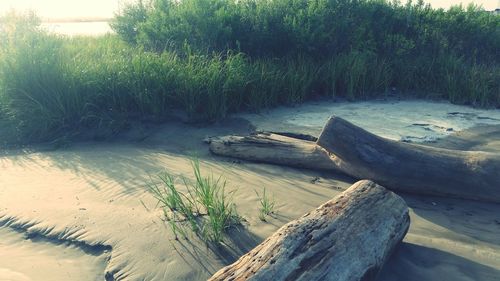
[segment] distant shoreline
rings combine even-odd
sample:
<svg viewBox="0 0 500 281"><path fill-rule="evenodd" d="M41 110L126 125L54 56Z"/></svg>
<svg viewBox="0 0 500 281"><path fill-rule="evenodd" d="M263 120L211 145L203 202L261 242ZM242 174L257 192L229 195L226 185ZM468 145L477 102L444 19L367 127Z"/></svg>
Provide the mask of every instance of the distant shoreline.
<svg viewBox="0 0 500 281"><path fill-rule="evenodd" d="M94 22L108 22L112 20L112 18L104 17L90 17L88 18L58 18L46 19L42 19L41 23L75 23Z"/></svg>

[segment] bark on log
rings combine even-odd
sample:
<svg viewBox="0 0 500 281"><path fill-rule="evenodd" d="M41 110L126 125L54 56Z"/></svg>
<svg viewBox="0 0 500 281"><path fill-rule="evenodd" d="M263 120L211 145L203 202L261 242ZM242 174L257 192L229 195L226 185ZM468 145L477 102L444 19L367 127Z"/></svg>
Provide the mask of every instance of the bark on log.
<svg viewBox="0 0 500 281"><path fill-rule="evenodd" d="M210 151L215 154L225 156L233 157L246 160L305 168L320 170L327 170L338 171L325 150L318 146L314 142L296 138L270 133L258 133L248 136L227 136L210 139Z"/></svg>
<svg viewBox="0 0 500 281"><path fill-rule="evenodd" d="M398 196L373 182L364 180L357 182L344 192L313 211L296 220L285 225L259 245L234 263L220 270L211 277L210 281L223 280L270 280L274 281L289 280L298 280L311 281L315 280L350 281L365 281L374 280L379 270L391 253L394 248L404 237L410 224L407 204Z"/></svg>
<svg viewBox="0 0 500 281"><path fill-rule="evenodd" d="M331 117L325 126L317 142L322 147L329 152L338 169L356 178L370 179L390 189L412 193L447 196L495 202L500 202L500 154L475 151L458 151L400 142L384 139L368 132L338 117Z"/></svg>

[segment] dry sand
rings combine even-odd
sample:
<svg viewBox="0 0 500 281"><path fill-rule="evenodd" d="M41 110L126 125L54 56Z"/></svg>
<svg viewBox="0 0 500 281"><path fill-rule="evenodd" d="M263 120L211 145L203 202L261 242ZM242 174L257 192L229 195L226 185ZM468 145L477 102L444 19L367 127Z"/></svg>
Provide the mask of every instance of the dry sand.
<svg viewBox="0 0 500 281"><path fill-rule="evenodd" d="M254 128L249 122L240 118L234 118L217 125L198 128L179 123L135 129L121 136L124 140L111 143L77 143L65 149L37 151L7 150L0 157L0 274L0 280L101 280L114 278L119 280L204 280L221 267L235 260L287 222L300 216L336 195L355 181L342 175L237 161L211 156L202 141L206 136L247 132ZM379 280L500 280L500 205L434 197L422 197L402 194L411 209L411 227L403 243L396 251L381 273ZM228 179L230 188L237 189L234 199L240 213L247 221L243 227L232 232L226 246L215 249L208 247L195 238L176 241L146 187L149 177L165 169L175 174L190 176L190 156L196 156L201 159L203 171L223 175ZM431 145L460 148L500 151L500 126L482 126L453 135ZM253 190L261 191L264 187L275 196L277 203L276 217L265 223L258 219L258 197Z"/></svg>
<svg viewBox="0 0 500 281"><path fill-rule="evenodd" d="M102 280L103 273L106 265L106 256L101 249L95 248L78 246L55 240L32 236L27 240L24 232L6 228L0 228L0 280L16 280L20 281L29 280L75 280L79 281L98 280Z"/></svg>

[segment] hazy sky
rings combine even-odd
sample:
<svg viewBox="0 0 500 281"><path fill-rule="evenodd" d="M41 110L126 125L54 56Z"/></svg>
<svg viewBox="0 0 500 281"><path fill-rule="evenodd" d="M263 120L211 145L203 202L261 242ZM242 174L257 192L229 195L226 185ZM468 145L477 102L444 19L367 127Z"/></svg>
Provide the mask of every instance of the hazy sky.
<svg viewBox="0 0 500 281"><path fill-rule="evenodd" d="M118 10L121 5L127 1L132 1L130 0L0 0L0 14L3 14L13 8L19 10L23 10L30 9L36 11L38 15L44 18L71 18L94 17L112 17L114 12ZM441 7L446 8L454 4L473 2L477 4L481 4L486 10L493 10L496 8L500 8L500 0L476 0L472 1L468 0L425 0L435 7ZM405 2L404 0L400 2Z"/></svg>

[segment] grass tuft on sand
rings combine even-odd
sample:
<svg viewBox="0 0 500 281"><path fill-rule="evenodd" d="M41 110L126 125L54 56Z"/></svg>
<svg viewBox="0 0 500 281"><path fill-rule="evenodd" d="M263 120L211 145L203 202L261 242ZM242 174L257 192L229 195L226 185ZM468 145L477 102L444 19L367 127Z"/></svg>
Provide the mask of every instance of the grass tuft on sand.
<svg viewBox="0 0 500 281"><path fill-rule="evenodd" d="M182 192L177 185L176 178L167 172L159 175L160 183L149 183L149 188L163 210L167 221L172 230L176 240L178 240L180 236L188 240L188 234L186 227L207 242L218 243L222 242L226 231L233 226L241 224L241 217L237 214L235 205L232 200L233 192L226 192L226 185L227 183L223 176L215 177L212 173L206 176L202 175L199 162L198 160L192 160L192 165L195 181L192 182L182 176L181 180L183 185Z"/></svg>
<svg viewBox="0 0 500 281"><path fill-rule="evenodd" d="M256 191L255 191L259 199L260 204L259 213L259 219L262 221L267 221L267 217L272 215L275 211L276 200L275 200L274 196L270 198L266 191L265 187L262 192L262 196Z"/></svg>

